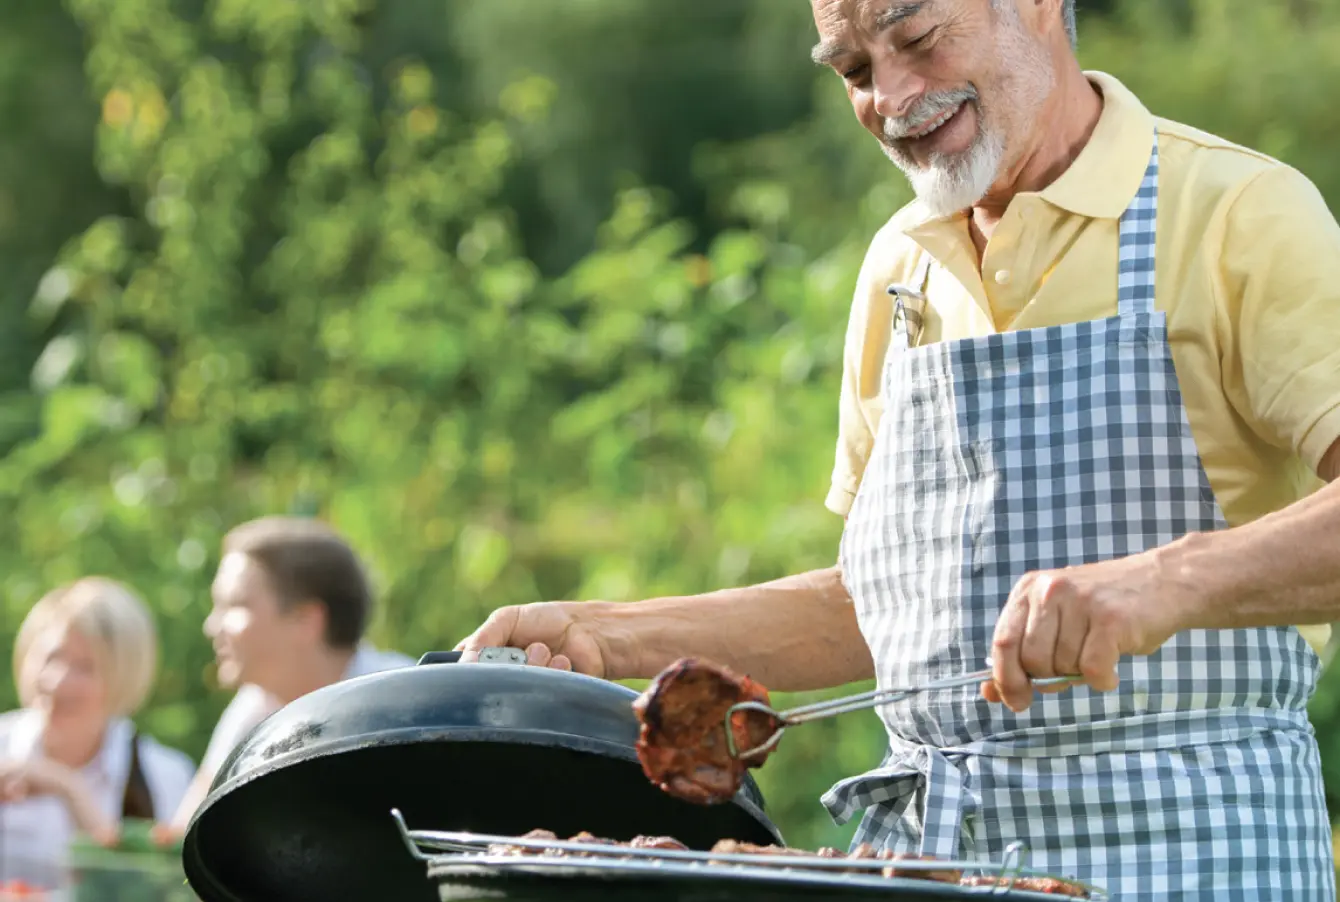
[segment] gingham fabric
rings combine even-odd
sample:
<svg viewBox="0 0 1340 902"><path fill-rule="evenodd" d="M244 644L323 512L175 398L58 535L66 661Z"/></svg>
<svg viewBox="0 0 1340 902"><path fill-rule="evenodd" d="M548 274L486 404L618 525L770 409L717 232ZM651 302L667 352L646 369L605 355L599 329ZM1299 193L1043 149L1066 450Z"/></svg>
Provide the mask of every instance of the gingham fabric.
<svg viewBox="0 0 1340 902"><path fill-rule="evenodd" d="M1199 460L1178 387L1163 314L1153 304L1158 157L1156 139L1146 177L1120 224L1119 314L1111 319L920 346L904 330L917 319L899 312L918 296L900 288L883 387L886 403L875 447L841 540L841 562L882 687L908 686L984 668L1000 608L1023 573L1134 554L1187 534L1227 526ZM880 767L834 786L823 801L839 823L865 810L855 841L922 855L1000 860L1009 842L1027 843L1030 866L1099 885L1120 899L1252 900L1272 898L1335 902L1334 865L1317 746L1305 711L1320 669L1314 653L1294 628L1179 633L1155 654L1121 661L1119 690L1102 694L1083 687L1040 697L1021 715L982 700L977 686L922 695L880 709L891 745ZM925 285L930 259L925 256L914 287Z"/></svg>

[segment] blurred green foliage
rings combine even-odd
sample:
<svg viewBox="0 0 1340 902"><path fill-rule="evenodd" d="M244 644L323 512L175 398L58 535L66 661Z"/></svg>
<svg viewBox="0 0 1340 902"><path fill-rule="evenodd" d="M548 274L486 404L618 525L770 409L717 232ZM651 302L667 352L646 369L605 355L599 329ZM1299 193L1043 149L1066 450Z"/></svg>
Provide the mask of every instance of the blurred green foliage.
<svg viewBox="0 0 1340 902"><path fill-rule="evenodd" d="M807 62L812 25L800 0L700 0L674 6L595 0L439 4L421 0L185 0L13 0L0 9L0 292L0 590L0 652L5 668L21 614L49 586L94 571L133 583L155 607L163 641L163 674L142 726L198 756L226 697L211 688L210 651L200 632L222 531L263 512L314 512L337 524L368 559L381 593L373 640L412 654L453 645L497 605L547 598L635 599L757 581L832 563L841 522L821 507L832 463L841 345L851 288L868 237L909 195L901 179L852 119L839 84ZM1154 110L1270 152L1298 166L1340 203L1339 115L1330 99L1340 82L1340 17L1332 3L1124 0L1104 4L1083 22L1082 60L1124 78ZM797 730L759 776L772 814L795 845L843 844L853 827L833 828L816 799L833 781L877 762L884 744L873 714ZM1333 786L1340 792L1340 677L1329 672L1314 708Z"/></svg>

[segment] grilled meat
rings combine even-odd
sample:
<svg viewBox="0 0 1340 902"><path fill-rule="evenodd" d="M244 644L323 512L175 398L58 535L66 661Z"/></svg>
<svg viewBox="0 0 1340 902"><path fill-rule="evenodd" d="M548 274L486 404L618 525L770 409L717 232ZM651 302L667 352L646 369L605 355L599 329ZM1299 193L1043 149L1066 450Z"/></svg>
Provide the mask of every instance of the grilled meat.
<svg viewBox="0 0 1340 902"><path fill-rule="evenodd" d="M727 839L718 841L711 850L712 854L733 855L753 855L774 856L813 857L814 853L803 850L772 845L762 846L750 843Z"/></svg>
<svg viewBox="0 0 1340 902"><path fill-rule="evenodd" d="M659 836L638 836L629 842L630 846L634 848L656 849L680 851L688 851L688 847L679 841L671 837Z"/></svg>
<svg viewBox="0 0 1340 902"><path fill-rule="evenodd" d="M488 855L507 856L516 856L539 855L544 854L546 850L518 845L494 843L488 846ZM528 840L558 840L557 835L550 831L542 829L535 829L517 838Z"/></svg>
<svg viewBox="0 0 1340 902"><path fill-rule="evenodd" d="M881 869L880 873L886 877L894 877L929 880L937 882L958 884L962 877L962 872L957 870L934 870L923 868L901 868L895 865ZM872 859L894 861L936 861L934 857L901 855L887 849L875 850L869 843L862 843L845 857L852 859L865 860ZM867 874L873 873L870 869L853 868L848 872Z"/></svg>
<svg viewBox="0 0 1340 902"><path fill-rule="evenodd" d="M1054 878L1044 877L1016 877L1011 884L1006 878L994 875L964 876L959 885L985 887L997 886L1009 883L1011 889L1015 890L1077 898L1088 898L1090 894L1081 887Z"/></svg>
<svg viewBox="0 0 1340 902"><path fill-rule="evenodd" d="M746 769L760 767L769 753L763 752L741 759L732 756L728 748L725 723L727 711L738 703L751 701L769 704L767 689L747 677L738 675L723 667L694 659L681 659L660 673L632 706L642 725L637 746L638 756L649 779L669 794L697 804L719 804L730 800L739 791ZM731 716L731 729L737 751L744 752L766 742L780 726L775 718L761 711L740 711Z"/></svg>
<svg viewBox="0 0 1340 902"><path fill-rule="evenodd" d="M830 859L877 860L891 863L877 871L885 877L926 880L970 887L996 887L1008 880L996 875L965 876L959 870L898 867L898 862L935 861L933 857L900 855L886 849L877 850L863 843L849 853L826 847L816 852L774 845L765 846L728 839L719 841L711 848L710 855L748 855L775 859L815 857ZM626 843L598 837L584 830L567 840L592 845L613 847L608 855L629 860L635 856L619 855L615 849L620 847L687 851L688 847L674 838L665 836L638 836ZM1080 899L1088 898L1088 893L1081 887L1054 878L1040 877L1018 877L1010 884L1013 889ZM585 857L602 854L594 850L571 851L555 848L531 848L499 842L488 847L489 854L508 856ZM557 834L547 830L535 829L519 838L531 840L558 840ZM868 875L876 872L869 868L838 868L838 872ZM715 866L729 866L735 862L712 859L708 863Z"/></svg>

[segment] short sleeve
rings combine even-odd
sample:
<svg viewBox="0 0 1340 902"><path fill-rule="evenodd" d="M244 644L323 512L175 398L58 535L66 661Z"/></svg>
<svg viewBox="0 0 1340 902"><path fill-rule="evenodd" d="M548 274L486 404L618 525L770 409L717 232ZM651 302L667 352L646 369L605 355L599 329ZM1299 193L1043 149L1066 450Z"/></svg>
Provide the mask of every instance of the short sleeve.
<svg viewBox="0 0 1340 902"><path fill-rule="evenodd" d="M1246 409L1240 411L1265 441L1293 451L1315 471L1340 432L1340 268L1340 228L1317 188L1302 174L1286 165L1275 165L1256 176L1237 196L1227 216L1220 267L1240 372L1225 372L1226 385L1238 379Z"/></svg>
<svg viewBox="0 0 1340 902"><path fill-rule="evenodd" d="M838 410L838 433L834 468L825 507L841 516L848 514L854 501L874 440L873 427L862 400L862 378L870 329L869 295L879 238L874 241L858 276L844 341L843 364Z"/></svg>
<svg viewBox="0 0 1340 902"><path fill-rule="evenodd" d="M251 730L273 711L274 707L264 691L253 685L245 685L240 688L222 714L211 737L201 764L201 770L213 777L229 754Z"/></svg>

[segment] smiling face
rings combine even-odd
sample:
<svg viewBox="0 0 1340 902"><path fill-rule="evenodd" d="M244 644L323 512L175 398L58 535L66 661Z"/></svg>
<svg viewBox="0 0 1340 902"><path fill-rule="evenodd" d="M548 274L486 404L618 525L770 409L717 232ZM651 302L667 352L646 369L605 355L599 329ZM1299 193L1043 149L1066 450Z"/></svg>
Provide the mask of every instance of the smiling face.
<svg viewBox="0 0 1340 902"><path fill-rule="evenodd" d="M204 624L204 631L215 650L218 680L222 686L233 688L245 683L253 683L271 691L282 683L296 653L321 640L321 625L311 603L284 604L262 565L246 554L231 552L223 557L211 588L213 607Z"/></svg>
<svg viewBox="0 0 1340 902"><path fill-rule="evenodd" d="M1014 0L811 0L820 40L814 51L815 61L832 67L842 77L858 120L879 140L887 156L906 174L922 204L934 215L946 215L975 205L1033 142L1045 104L1058 79L1047 41L1052 28L1031 28L1044 20L1025 23Z"/></svg>
<svg viewBox="0 0 1340 902"><path fill-rule="evenodd" d="M58 734L91 732L99 734L111 715L106 682L106 662L98 647L76 628L66 625L50 629L39 637L24 660L22 681L28 688L28 705L44 714L48 729Z"/></svg>

